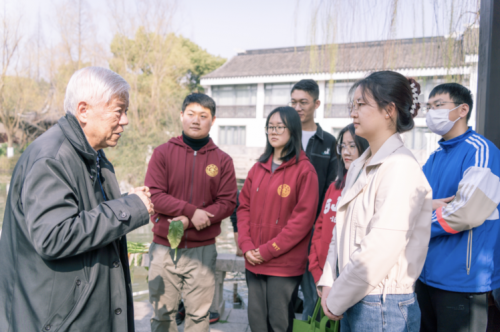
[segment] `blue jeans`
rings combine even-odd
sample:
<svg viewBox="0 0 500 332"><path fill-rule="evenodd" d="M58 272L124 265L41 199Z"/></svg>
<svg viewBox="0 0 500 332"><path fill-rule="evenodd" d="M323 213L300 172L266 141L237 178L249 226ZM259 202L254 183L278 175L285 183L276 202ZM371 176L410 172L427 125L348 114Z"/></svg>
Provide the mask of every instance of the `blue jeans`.
<svg viewBox="0 0 500 332"><path fill-rule="evenodd" d="M419 332L421 317L419 305L415 293L401 295L397 294L388 294L382 303L382 295L368 295L344 313L344 317L341 321L341 332Z"/></svg>

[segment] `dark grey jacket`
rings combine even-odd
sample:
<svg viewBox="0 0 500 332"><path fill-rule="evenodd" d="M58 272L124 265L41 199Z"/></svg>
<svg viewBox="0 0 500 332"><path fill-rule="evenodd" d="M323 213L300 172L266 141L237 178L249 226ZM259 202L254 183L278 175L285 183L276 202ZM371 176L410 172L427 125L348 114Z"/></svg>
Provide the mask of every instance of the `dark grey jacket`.
<svg viewBox="0 0 500 332"><path fill-rule="evenodd" d="M113 167L105 157L100 158L103 186L108 201L104 201L97 178L96 152L90 147L75 117L67 114L58 123L32 143L22 155L14 170L7 200L0 243L0 332L65 331L77 332L103 331L134 331L133 320L133 303L127 254L125 234L149 222L149 217L146 207L137 195L121 196Z"/></svg>

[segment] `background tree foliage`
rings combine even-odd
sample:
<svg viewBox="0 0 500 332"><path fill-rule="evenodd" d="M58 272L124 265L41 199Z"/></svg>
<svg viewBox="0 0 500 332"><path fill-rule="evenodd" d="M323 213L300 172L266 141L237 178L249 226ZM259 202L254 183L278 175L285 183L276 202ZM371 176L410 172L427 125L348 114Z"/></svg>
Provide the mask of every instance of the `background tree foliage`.
<svg viewBox="0 0 500 332"><path fill-rule="evenodd" d="M224 64L225 59L210 54L188 39L173 33L170 25L171 19L176 9L176 1L148 0L137 0L132 8L125 0L109 0L110 23L115 25L115 33L108 46L97 40L93 22L93 17L86 0L55 1L53 23L60 40L54 44L46 43L41 32L31 36L23 35L20 29L21 19L6 19L13 16L4 10L0 33L3 58L10 62L3 61L0 76L0 120L8 130L11 144L26 145L46 129L41 123L53 123L65 113L63 105L66 86L72 74L78 69L92 65L108 67L125 78L130 85L129 123L117 147L106 151L108 157L114 165L119 180L135 186L143 184L147 159L151 154L153 148L180 134L181 130L179 118L183 99L191 92L203 92L199 78Z"/></svg>

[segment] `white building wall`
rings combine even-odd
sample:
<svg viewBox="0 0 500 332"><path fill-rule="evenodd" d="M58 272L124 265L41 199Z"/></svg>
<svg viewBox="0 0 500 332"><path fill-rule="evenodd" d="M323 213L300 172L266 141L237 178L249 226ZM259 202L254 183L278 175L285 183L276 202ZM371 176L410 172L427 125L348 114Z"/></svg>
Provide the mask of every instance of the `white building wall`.
<svg viewBox="0 0 500 332"><path fill-rule="evenodd" d="M221 148L232 156L235 163L238 178L245 178L248 171L263 151L266 143L264 110L265 98L264 83L277 83L294 82L308 78L315 79L319 84L321 105L315 113L315 121L321 125L324 130L331 133L344 127L353 122L351 118L324 118L327 82L332 78L336 80L350 80L359 79L369 74L368 72L356 72L352 73L317 74L309 75L292 75L249 77L226 78L202 80L202 84L205 88L207 94L211 95L211 85L257 84L256 118L218 118L210 133L215 143L219 145L218 137L219 131L219 126L246 126L246 146L221 146ZM443 76L449 73L470 76L470 87L475 100L477 81L477 65L448 69L443 68L398 70L402 75L414 77L430 77ZM437 141L441 138L433 133L425 134L427 141L427 147L423 150L412 151L422 165L427 159L429 154L433 152L438 146ZM415 119L415 127L426 127L426 121L424 117ZM475 109L469 123L474 126L475 122Z"/></svg>

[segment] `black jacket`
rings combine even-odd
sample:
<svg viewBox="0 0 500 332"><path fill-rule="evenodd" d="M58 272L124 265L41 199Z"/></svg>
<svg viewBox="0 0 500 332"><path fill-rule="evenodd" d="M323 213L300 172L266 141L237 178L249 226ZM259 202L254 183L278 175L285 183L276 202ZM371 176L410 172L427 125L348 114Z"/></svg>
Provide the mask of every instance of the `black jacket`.
<svg viewBox="0 0 500 332"><path fill-rule="evenodd" d="M92 331L134 331L133 303L125 234L149 222L148 210L137 195L121 196L113 167L103 154L100 160L103 188L109 201L104 201L97 177L96 152L90 147L76 118L67 114L58 123L32 143L21 156L14 170L7 200L0 243L0 332L49 331L87 332Z"/></svg>
<svg viewBox="0 0 500 332"><path fill-rule="evenodd" d="M336 140L334 136L324 131L319 124L316 123L317 127L316 133L310 138L305 152L316 171L318 176L319 190L319 203L316 217L318 216L320 211L322 208L325 195L331 183L336 179L337 173L337 160L335 151L336 147Z"/></svg>

